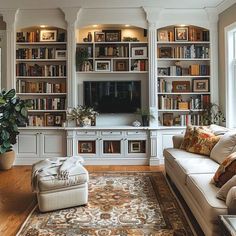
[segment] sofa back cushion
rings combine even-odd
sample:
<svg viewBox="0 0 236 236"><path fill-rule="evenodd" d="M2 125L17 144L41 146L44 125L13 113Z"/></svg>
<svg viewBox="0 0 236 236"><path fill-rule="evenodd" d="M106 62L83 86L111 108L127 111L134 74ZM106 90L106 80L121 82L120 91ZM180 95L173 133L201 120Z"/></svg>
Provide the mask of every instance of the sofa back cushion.
<svg viewBox="0 0 236 236"><path fill-rule="evenodd" d="M186 148L186 151L193 153L200 154L208 156L210 156L211 151L218 141L219 141L220 137L213 134L210 130L206 129L204 129L201 127L195 127L194 130L192 137L189 144Z"/></svg>
<svg viewBox="0 0 236 236"><path fill-rule="evenodd" d="M223 162L219 167L214 176L213 179L214 182L217 187L221 187L235 175L236 175L236 152L230 154Z"/></svg>
<svg viewBox="0 0 236 236"><path fill-rule="evenodd" d="M221 137L219 141L214 147L211 152L210 157L212 159L220 164L222 164L225 159L232 153L236 151L236 130L232 131L230 131L226 133L222 136Z"/></svg>

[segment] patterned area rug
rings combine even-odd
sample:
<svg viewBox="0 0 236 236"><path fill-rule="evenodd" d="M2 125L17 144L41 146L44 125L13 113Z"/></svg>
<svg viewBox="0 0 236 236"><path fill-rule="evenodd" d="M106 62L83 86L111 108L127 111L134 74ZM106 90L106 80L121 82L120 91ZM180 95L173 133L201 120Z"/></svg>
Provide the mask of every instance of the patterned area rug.
<svg viewBox="0 0 236 236"><path fill-rule="evenodd" d="M37 208L28 219L18 235L23 236L72 236L79 235L88 236L92 235L101 236L125 236L129 235L138 236L168 236L172 235L177 236L189 236L193 235L191 230L176 200L168 186L164 175L160 172L110 172L102 173L98 172L90 174L89 191L89 202L87 206L82 206L46 213L40 213Z"/></svg>

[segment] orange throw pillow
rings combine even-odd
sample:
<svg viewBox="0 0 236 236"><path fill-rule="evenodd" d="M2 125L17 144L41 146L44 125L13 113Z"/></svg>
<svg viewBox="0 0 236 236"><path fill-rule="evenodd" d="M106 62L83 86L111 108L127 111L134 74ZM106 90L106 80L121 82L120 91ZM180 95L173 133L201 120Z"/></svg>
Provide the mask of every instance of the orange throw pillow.
<svg viewBox="0 0 236 236"><path fill-rule="evenodd" d="M180 149L186 150L186 148L189 144L192 138L194 130L194 127L192 126L187 126L186 129L183 142L182 143L180 147Z"/></svg>
<svg viewBox="0 0 236 236"><path fill-rule="evenodd" d="M230 154L223 162L219 167L214 176L213 179L214 182L217 187L221 187L229 180L235 175L236 175L236 152L235 152L231 154Z"/></svg>
<svg viewBox="0 0 236 236"><path fill-rule="evenodd" d="M215 136L212 132L207 129L203 129L202 127L195 127L192 137L189 144L186 148L186 151L193 153L200 154L208 156L210 156L211 151L220 138L220 136Z"/></svg>

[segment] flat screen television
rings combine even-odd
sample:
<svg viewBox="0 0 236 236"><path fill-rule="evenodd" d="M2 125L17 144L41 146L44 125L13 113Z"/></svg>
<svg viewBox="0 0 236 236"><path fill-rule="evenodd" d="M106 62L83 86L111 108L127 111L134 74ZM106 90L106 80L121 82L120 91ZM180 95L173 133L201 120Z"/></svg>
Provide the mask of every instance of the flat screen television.
<svg viewBox="0 0 236 236"><path fill-rule="evenodd" d="M131 113L135 112L139 108L141 108L141 81L84 81L83 85L84 87L84 105L92 107L97 111L101 113Z"/></svg>

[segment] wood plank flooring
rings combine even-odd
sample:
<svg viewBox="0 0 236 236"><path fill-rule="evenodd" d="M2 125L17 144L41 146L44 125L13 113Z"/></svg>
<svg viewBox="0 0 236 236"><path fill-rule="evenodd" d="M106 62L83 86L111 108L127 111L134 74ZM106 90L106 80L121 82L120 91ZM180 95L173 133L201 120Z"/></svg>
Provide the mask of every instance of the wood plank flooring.
<svg viewBox="0 0 236 236"><path fill-rule="evenodd" d="M14 236L17 232L22 224L25 220L32 209L35 206L36 202L35 194L32 193L30 184L31 174L31 166L18 166L6 171L0 171L0 236ZM163 171L165 167L161 166L157 166L153 167L149 166L85 166L89 172L100 171Z"/></svg>

